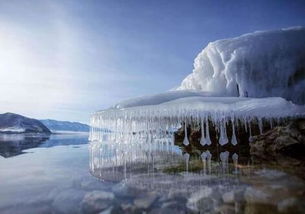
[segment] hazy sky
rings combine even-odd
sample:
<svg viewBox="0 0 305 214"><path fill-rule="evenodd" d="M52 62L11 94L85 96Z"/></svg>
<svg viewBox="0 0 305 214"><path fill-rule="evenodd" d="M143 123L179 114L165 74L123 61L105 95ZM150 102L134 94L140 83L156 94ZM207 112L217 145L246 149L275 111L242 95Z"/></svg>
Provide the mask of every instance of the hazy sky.
<svg viewBox="0 0 305 214"><path fill-rule="evenodd" d="M121 100L131 97L166 91L178 85L186 75L192 72L193 60L209 41L230 37L258 30L276 29L290 26L305 25L305 1L285 0L240 1L216 0L207 1L201 0L196 1L154 0L33 0L0 0L0 113L13 112L36 118L48 118L88 122L90 113L108 107Z"/></svg>

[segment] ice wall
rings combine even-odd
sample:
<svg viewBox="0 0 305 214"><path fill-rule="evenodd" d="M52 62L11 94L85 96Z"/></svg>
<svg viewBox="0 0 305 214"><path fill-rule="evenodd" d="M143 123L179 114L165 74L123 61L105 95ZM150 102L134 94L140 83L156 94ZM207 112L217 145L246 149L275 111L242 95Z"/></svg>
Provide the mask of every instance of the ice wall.
<svg viewBox="0 0 305 214"><path fill-rule="evenodd" d="M296 103L305 104L305 27L293 27L285 29L271 31L257 32L246 34L235 38L220 40L209 43L195 59L193 73L186 77L178 89L191 89L217 93L227 96L258 97L270 97L274 96L283 97Z"/></svg>

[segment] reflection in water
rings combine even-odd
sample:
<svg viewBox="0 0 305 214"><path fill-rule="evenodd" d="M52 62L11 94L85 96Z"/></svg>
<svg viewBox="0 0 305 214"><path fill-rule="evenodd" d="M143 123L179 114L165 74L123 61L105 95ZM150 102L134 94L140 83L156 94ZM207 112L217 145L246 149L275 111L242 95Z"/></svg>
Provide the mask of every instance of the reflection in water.
<svg viewBox="0 0 305 214"><path fill-rule="evenodd" d="M24 150L37 147L51 147L61 145L75 145L86 144L87 140L88 134L84 133L85 134L57 134L53 135L43 134L0 134L0 155L6 158L11 157L22 154Z"/></svg>
<svg viewBox="0 0 305 214"><path fill-rule="evenodd" d="M207 174L207 169L209 174L210 172L211 174L211 161L212 155L209 150L205 150L207 151L202 152L201 157L203 164L203 173L206 174Z"/></svg>
<svg viewBox="0 0 305 214"><path fill-rule="evenodd" d="M290 210L289 206L284 209L281 207L287 198L294 198L295 204L291 205L295 209L297 213L304 211L305 207L299 204L305 203L301 192L298 188L304 190L304 182L290 175L274 170L261 169L251 163L250 157L242 157L244 153L239 153L235 146L233 150L220 150L217 146L214 148L209 146L202 150L195 149L194 153L190 144L173 142L172 138L164 138L148 142L143 137L143 142L139 139L133 142L114 142L113 139L103 136L104 142L91 142L89 147L90 155L90 172L96 177L104 181L119 183L129 188L133 189L144 190L150 194L154 194L162 200L154 203L153 207L145 211L164 206L163 203L168 202L176 203L176 207L184 207L182 212L235 213L260 213L267 208L272 213L277 213L283 210ZM284 187L286 192L279 197L278 191Z"/></svg>
<svg viewBox="0 0 305 214"><path fill-rule="evenodd" d="M156 163L160 164L161 163L169 166L172 164L179 163L183 158L180 150L169 141L169 139L163 139L155 143L145 144L137 143L123 144L93 142L92 141L89 147L90 151L90 169L93 174L104 180L120 181L120 180L129 178L136 173L142 173L143 171L149 173L154 173L156 169Z"/></svg>
<svg viewBox="0 0 305 214"><path fill-rule="evenodd" d="M234 162L235 171L233 172L238 173L238 154L234 153L232 156L233 164Z"/></svg>
<svg viewBox="0 0 305 214"><path fill-rule="evenodd" d="M73 133L71 134L68 133L64 134L53 134L49 137L48 141L45 141L44 143L39 146L41 147L50 147L62 145L78 145L87 144L88 134L89 133Z"/></svg>
<svg viewBox="0 0 305 214"><path fill-rule="evenodd" d="M156 140L148 140L143 136L142 143L139 139L129 142L114 142L105 135L103 142L90 142L88 154L88 145L78 145L87 142L87 136L65 135L55 135L35 148L24 151L25 154L6 158L0 157L0 214L37 213L100 213L104 211L108 213L247 213L304 213L305 208L304 193L305 188L304 181L279 170L275 170L254 166L240 147L221 149L205 145L204 149L193 148L191 144L186 147L173 141L166 137ZM74 142L77 146L66 146Z"/></svg>
<svg viewBox="0 0 305 214"><path fill-rule="evenodd" d="M23 153L23 150L37 147L49 139L49 135L42 135L36 134L38 135L22 134L0 134L0 155L6 158L21 154Z"/></svg>
<svg viewBox="0 0 305 214"><path fill-rule="evenodd" d="M136 174L143 174L143 172L147 172L149 174L153 172L163 172L164 168L169 169L181 168L180 172L184 171L186 172L190 171L189 166L191 164L197 164L200 168L191 168L191 171L197 171L204 174L234 174L237 172L238 162L238 154L234 153L231 156L229 151L225 151L217 153L217 150L211 150L215 153L213 154L208 150L202 151L200 158L195 157L191 155L192 153L185 152L182 148L175 145L171 142L171 138L165 138L149 144L144 144L140 142L134 143L115 143L110 140L102 142L91 142L89 147L90 153L90 169L92 174L104 180L116 181L120 181L124 179L130 178ZM214 157L213 168L212 167L212 157ZM234 164L230 166L229 162Z"/></svg>

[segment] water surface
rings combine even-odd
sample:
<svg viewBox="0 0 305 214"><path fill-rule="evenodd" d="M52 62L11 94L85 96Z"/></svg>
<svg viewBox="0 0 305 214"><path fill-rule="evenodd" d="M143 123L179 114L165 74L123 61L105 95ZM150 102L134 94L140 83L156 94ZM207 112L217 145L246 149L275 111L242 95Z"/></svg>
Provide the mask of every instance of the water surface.
<svg viewBox="0 0 305 214"><path fill-rule="evenodd" d="M28 137L17 135L13 136L2 136L0 145L0 213L97 213L101 212L110 213L203 213L304 213L304 199L305 185L302 179L281 169L255 164L250 156L238 147L231 150L207 148L201 152L203 157L190 155L182 148L175 145L168 139L161 139L155 143L132 142L127 143L107 141L88 144L88 135L53 135L49 137Z"/></svg>

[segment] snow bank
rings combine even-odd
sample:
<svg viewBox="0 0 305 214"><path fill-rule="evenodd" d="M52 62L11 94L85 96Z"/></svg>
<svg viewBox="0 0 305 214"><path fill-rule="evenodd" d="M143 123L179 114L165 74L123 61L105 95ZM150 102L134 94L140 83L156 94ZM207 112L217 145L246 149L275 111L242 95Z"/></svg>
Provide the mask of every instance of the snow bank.
<svg viewBox="0 0 305 214"><path fill-rule="evenodd" d="M296 103L300 103L305 104L305 27L293 27L279 30L260 32L256 32L229 39L220 40L209 43L195 59L193 73L185 78L178 90L185 89L190 89L199 90L221 94L225 96L260 97L272 97L274 96L283 97Z"/></svg>

